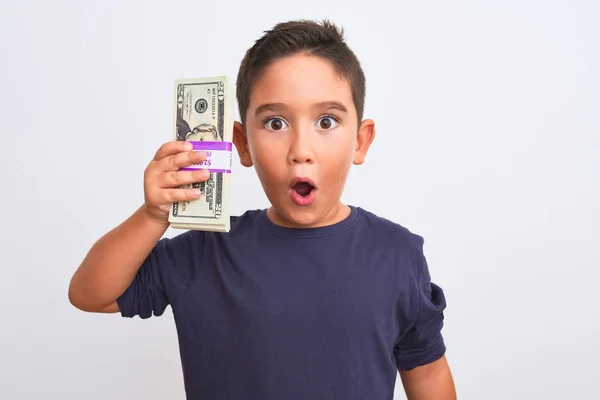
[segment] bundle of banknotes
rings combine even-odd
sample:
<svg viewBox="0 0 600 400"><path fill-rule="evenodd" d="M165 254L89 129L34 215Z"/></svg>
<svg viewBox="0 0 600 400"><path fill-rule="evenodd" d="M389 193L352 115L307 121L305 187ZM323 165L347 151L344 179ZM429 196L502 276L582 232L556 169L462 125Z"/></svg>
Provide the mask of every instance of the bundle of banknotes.
<svg viewBox="0 0 600 400"><path fill-rule="evenodd" d="M230 228L230 188L232 157L233 113L235 91L226 76L175 80L175 101L174 140L187 141L193 144L194 150L207 152L206 161L182 169L188 170L199 169L207 169L211 172L208 180L184 186L188 188L196 188L201 190L201 196L197 200L173 203L170 208L169 221L173 228L205 231L228 232Z"/></svg>

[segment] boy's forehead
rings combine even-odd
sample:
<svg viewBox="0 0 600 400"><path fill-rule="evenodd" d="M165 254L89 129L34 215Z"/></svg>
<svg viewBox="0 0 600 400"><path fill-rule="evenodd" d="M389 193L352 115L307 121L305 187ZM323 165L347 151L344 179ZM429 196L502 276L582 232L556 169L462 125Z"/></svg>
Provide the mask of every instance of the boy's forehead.
<svg viewBox="0 0 600 400"><path fill-rule="evenodd" d="M308 107L316 105L325 105L332 102L339 103L349 110L352 106L352 93L349 82L341 77L330 62L319 57L302 55L283 58L275 62L266 68L254 84L250 94L250 113L254 114L257 108L269 104L277 104L281 107Z"/></svg>

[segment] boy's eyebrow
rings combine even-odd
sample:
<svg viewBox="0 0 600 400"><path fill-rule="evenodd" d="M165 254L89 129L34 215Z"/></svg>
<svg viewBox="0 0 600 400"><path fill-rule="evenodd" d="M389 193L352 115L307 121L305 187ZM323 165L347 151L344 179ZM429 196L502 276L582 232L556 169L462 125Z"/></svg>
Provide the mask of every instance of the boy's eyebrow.
<svg viewBox="0 0 600 400"><path fill-rule="evenodd" d="M335 109L341 112L347 113L348 111L346 107L345 107L343 103L336 101L325 101L327 102L322 102L315 105L316 108Z"/></svg>
<svg viewBox="0 0 600 400"><path fill-rule="evenodd" d="M255 117L265 112L270 111L274 112L286 108L286 105L283 103L265 103L257 107L255 111ZM314 108L336 109L341 112L347 113L348 111L344 104L340 102L336 101L324 101L326 102L315 103Z"/></svg>

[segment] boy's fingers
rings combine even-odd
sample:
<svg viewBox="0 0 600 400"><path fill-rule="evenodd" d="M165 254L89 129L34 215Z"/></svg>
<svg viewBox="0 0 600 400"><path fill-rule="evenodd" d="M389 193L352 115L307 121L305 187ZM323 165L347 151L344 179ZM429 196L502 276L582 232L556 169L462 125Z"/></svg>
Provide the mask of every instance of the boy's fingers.
<svg viewBox="0 0 600 400"><path fill-rule="evenodd" d="M163 158L159 162L160 166L160 170L165 171L175 171L180 169L180 168L188 166L194 163L198 163L203 162L206 158L206 153L202 151L189 151L169 155Z"/></svg>
<svg viewBox="0 0 600 400"><path fill-rule="evenodd" d="M164 201L165 203L169 203L185 201L192 200L199 198L201 193L199 189L179 189L173 188L175 189L165 189L165 195L166 199Z"/></svg>
<svg viewBox="0 0 600 400"><path fill-rule="evenodd" d="M209 171L205 170L197 170L193 171L170 171L166 172L160 176L158 184L160 187L167 188L171 188L176 187L181 185L190 184L198 182L206 181L210 175Z"/></svg>
<svg viewBox="0 0 600 400"><path fill-rule="evenodd" d="M183 152L191 151L193 148L190 142L176 140L174 141L167 142L160 146L160 147L155 154L154 160L159 161L168 156Z"/></svg>

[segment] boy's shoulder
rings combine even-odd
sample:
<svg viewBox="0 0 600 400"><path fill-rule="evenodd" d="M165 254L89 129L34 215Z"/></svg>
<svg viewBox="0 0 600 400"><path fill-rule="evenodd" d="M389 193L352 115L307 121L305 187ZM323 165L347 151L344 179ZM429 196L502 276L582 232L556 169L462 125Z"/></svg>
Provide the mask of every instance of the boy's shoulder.
<svg viewBox="0 0 600 400"><path fill-rule="evenodd" d="M407 227L389 217L385 217L382 215L366 209L361 207L356 207L360 212L365 221L363 221L374 229L389 232L394 232L405 235L415 235Z"/></svg>
<svg viewBox="0 0 600 400"><path fill-rule="evenodd" d="M376 235L380 238L385 237L384 243L394 242L398 245L406 245L419 248L423 246L424 238L420 235L411 230L406 226L394 220L389 217L385 217L380 214L361 208L357 208L360 210L362 217L362 227L366 234Z"/></svg>

